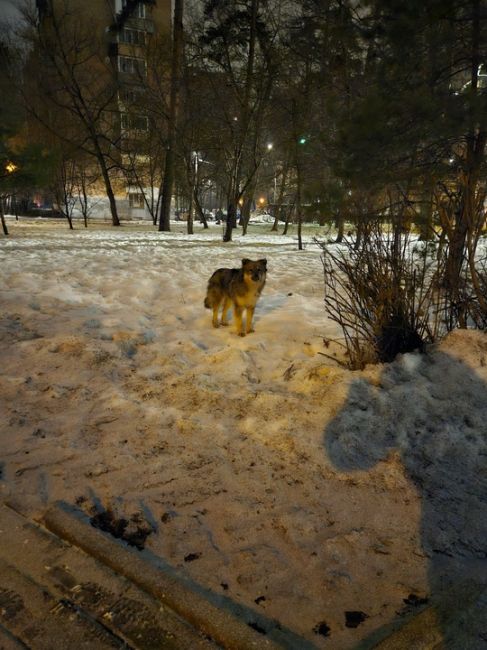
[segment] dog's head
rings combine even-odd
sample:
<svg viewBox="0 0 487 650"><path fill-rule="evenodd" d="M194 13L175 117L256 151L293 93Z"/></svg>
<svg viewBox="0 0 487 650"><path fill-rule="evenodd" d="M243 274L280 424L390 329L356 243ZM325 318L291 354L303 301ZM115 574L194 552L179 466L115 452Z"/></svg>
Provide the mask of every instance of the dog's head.
<svg viewBox="0 0 487 650"><path fill-rule="evenodd" d="M266 274L267 268L267 260L263 259L255 261L248 259L242 259L242 269L245 277L253 282L261 282L265 281Z"/></svg>

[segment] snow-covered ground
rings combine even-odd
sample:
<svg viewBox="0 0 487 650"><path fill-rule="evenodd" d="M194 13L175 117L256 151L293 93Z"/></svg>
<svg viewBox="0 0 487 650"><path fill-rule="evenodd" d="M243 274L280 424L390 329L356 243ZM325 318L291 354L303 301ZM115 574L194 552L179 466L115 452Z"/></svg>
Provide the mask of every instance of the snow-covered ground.
<svg viewBox="0 0 487 650"><path fill-rule="evenodd" d="M405 355L388 366L367 367L363 372L350 372L329 358L342 353L334 341L340 334L324 314L321 255L309 236L305 251L297 252L295 238L270 234L268 225L258 226L255 233L223 245L220 227L189 237L181 232L160 234L145 226L67 231L65 224L19 222L9 219L10 237L0 239L1 280L0 351L0 496L16 501L30 516L41 516L50 503L61 498L91 514L108 508L147 535L144 553L167 563L220 598L222 606L240 604L259 628L272 629L278 620L283 647L350 648L415 607L421 599L473 572L485 583L487 524L487 337L479 332L455 332L427 356ZM231 328L213 329L203 302L208 277L217 267L239 266L241 257L268 259L268 282L256 311L255 333L240 339Z"/></svg>

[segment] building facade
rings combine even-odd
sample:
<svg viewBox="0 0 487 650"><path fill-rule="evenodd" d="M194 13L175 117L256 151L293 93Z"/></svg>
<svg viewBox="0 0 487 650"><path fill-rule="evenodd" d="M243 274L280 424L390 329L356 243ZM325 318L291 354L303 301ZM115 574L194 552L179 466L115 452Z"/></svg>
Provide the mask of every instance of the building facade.
<svg viewBox="0 0 487 650"><path fill-rule="evenodd" d="M106 133L103 155L107 157L118 211L122 219L151 219L154 211L161 179L162 156L155 146L152 132L155 124L161 134L161 120L157 121L154 98L164 96L167 76L164 71L164 57L159 53L169 51L171 35L171 0L36 0L40 28L47 32L61 29L65 30L65 40L73 49L72 59L85 68L83 88L90 103L103 114L96 126ZM90 216L105 216L109 200L104 193L104 184L100 179L89 188ZM87 53L80 55L84 46ZM96 165L96 156L91 162Z"/></svg>

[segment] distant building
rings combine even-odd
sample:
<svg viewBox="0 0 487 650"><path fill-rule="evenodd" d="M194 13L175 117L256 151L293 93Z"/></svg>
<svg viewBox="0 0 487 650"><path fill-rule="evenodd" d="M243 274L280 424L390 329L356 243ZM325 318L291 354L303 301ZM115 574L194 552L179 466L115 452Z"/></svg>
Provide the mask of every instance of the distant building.
<svg viewBox="0 0 487 650"><path fill-rule="evenodd" d="M106 85L117 89L109 110L110 128L118 134L116 155L122 170L114 174L114 186L117 208L122 219L133 219L150 218L145 199L156 202L159 182L144 184L148 177L143 166L149 167L149 155L144 149L144 141L149 141L150 118L144 104L144 95L150 81L151 69L148 59L152 44L156 41L169 43L171 36L171 0L35 0L40 24L48 30L54 16L71 12L89 21L94 41L99 49L99 61L105 62L104 66L93 63L93 79L99 83L101 78L106 80ZM93 203L92 216L103 216L109 204L100 185L90 192Z"/></svg>

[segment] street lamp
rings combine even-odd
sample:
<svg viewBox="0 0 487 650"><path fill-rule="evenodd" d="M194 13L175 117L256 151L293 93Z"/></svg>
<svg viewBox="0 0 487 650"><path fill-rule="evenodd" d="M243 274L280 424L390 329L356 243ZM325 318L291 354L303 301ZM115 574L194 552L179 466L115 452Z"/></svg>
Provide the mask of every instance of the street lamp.
<svg viewBox="0 0 487 650"><path fill-rule="evenodd" d="M10 161L6 164L5 169L5 170L10 174L14 172L18 169L18 168L19 167L12 162Z"/></svg>

